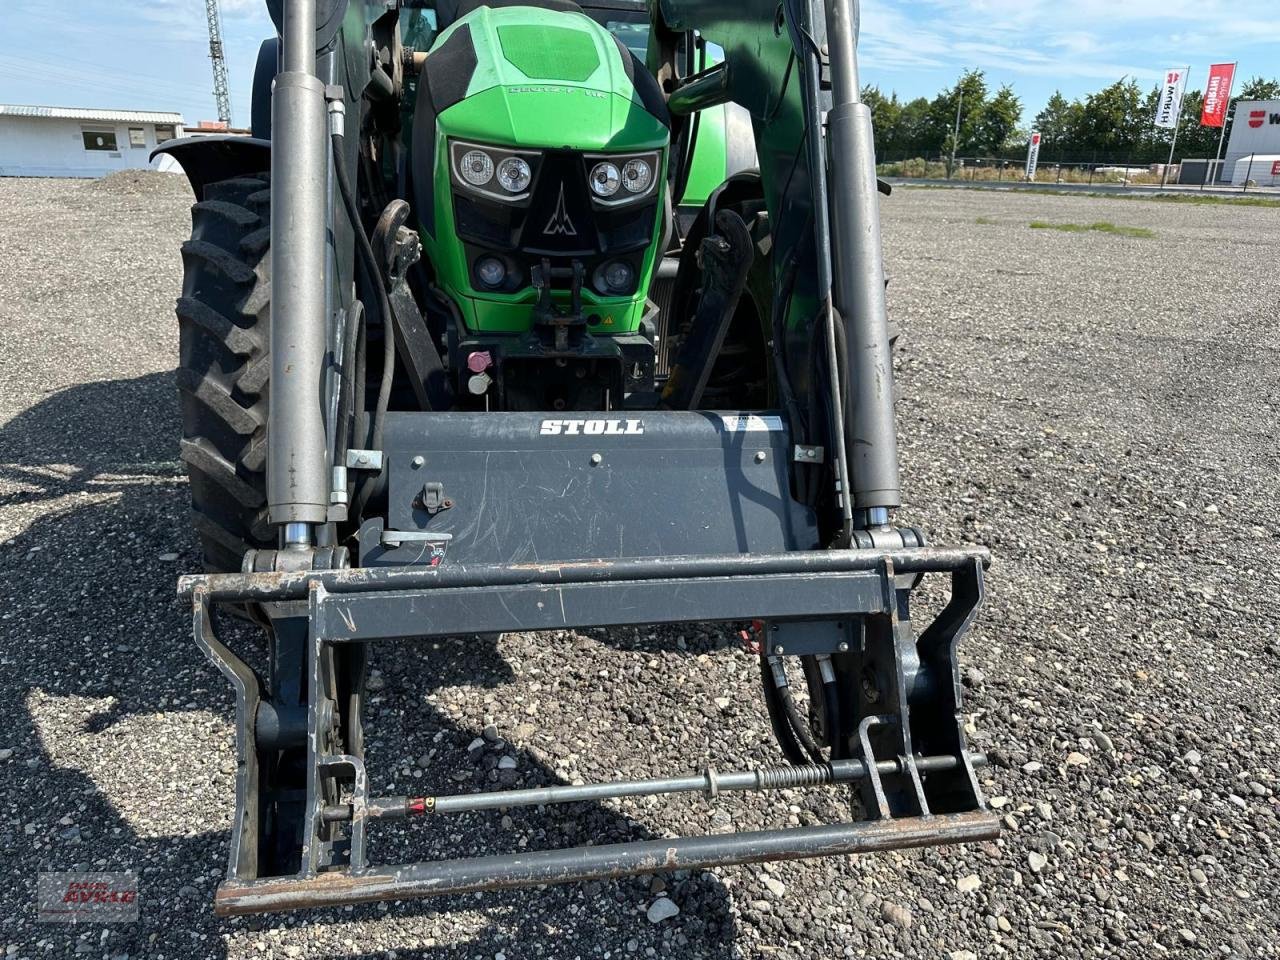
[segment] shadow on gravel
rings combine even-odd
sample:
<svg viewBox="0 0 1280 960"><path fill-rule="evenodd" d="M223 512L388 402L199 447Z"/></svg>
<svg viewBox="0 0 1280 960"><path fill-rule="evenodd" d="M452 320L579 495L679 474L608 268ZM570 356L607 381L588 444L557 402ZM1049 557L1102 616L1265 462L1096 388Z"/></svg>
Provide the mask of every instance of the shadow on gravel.
<svg viewBox="0 0 1280 960"><path fill-rule="evenodd" d="M185 482L176 459L177 416L169 373L90 383L47 396L0 429L0 516L21 532L0 546L0 576L8 600L0 616L0 708L10 725L0 736L0 802L6 814L0 829L0 902L14 956L225 956L228 952L273 955L286 944L305 943L316 954L387 956L392 949L442 957L644 954L649 946L685 957L731 957L737 930L726 888L710 873L668 875L666 888L683 910L677 920L650 925L643 910L652 900L650 877L267 918L218 921L211 914L212 891L223 874L232 798L231 694L190 640L188 614L174 599L175 577L199 564L188 526ZM372 702L368 729L373 789L387 790L385 767L443 792L556 782L555 770L527 750L492 748L480 760L466 751L484 727L482 717L450 717L426 698L444 686L501 689L514 675L491 640L378 648L373 662L389 680L387 692ZM500 814L459 818L426 835L373 834L375 858L411 853L462 856L555 845L647 838L651 835L618 812L596 805L572 805L545 813L512 811L509 825L499 828ZM75 926L35 922L35 883L40 870L134 870L139 876L141 919L137 924ZM235 642L257 644L257 636L240 626ZM516 771L499 770L500 753L516 760ZM421 765L414 759L430 746L436 754ZM644 645L639 634L622 642Z"/></svg>

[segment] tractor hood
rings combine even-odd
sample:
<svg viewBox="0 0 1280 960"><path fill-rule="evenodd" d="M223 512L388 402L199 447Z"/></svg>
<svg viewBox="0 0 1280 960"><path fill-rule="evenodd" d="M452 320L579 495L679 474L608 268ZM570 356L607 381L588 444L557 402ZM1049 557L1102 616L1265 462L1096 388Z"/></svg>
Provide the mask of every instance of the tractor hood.
<svg viewBox="0 0 1280 960"><path fill-rule="evenodd" d="M583 14L526 7L478 8L450 27L440 38L427 60L440 130L448 136L522 147L601 151L665 148L668 138L665 109L655 83L608 31ZM435 77L449 76L453 102L444 106ZM641 95L637 82L653 87Z"/></svg>

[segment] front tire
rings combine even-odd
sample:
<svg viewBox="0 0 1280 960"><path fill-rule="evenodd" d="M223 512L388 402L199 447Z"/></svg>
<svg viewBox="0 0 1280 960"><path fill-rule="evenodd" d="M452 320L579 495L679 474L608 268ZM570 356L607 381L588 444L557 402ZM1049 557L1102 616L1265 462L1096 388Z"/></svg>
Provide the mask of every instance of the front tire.
<svg viewBox="0 0 1280 960"><path fill-rule="evenodd" d="M200 540L205 569L210 572L238 572L247 549L272 546L271 530L267 521L265 483L266 436L270 366L270 191L267 173L219 181L205 186L204 197L192 207L192 238L183 245L184 281L176 309L179 325L179 362L176 375L182 421L181 457L189 479L193 526Z"/></svg>

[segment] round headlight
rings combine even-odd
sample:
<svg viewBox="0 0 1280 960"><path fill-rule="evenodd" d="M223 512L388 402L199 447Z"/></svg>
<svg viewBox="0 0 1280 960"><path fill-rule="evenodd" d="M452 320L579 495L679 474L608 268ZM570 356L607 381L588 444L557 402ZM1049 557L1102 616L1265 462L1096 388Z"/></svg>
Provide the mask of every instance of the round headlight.
<svg viewBox="0 0 1280 960"><path fill-rule="evenodd" d="M620 169L611 162L605 161L596 164L591 171L589 180L591 189L598 197L611 197L618 191L621 181Z"/></svg>
<svg viewBox="0 0 1280 960"><path fill-rule="evenodd" d="M638 158L627 161L622 170L622 182L625 189L629 192L635 194L640 194L645 192L651 184L653 175L651 165L646 161Z"/></svg>
<svg viewBox="0 0 1280 960"><path fill-rule="evenodd" d="M531 167L524 159L517 157L507 157L498 165L497 176L499 182L506 191L513 193L519 193L527 189L531 181Z"/></svg>
<svg viewBox="0 0 1280 960"><path fill-rule="evenodd" d="M475 268L477 277L484 286L494 288L501 286L506 278L506 266L499 258L488 256L477 260Z"/></svg>
<svg viewBox="0 0 1280 960"><path fill-rule="evenodd" d="M470 150L461 157L459 175L470 184L479 187L487 183L492 179L494 171L494 164L492 158L482 150Z"/></svg>
<svg viewBox="0 0 1280 960"><path fill-rule="evenodd" d="M616 260L607 263L598 268L594 277L594 284L598 292L604 295L617 295L630 293L634 284L635 276L634 269L626 261Z"/></svg>

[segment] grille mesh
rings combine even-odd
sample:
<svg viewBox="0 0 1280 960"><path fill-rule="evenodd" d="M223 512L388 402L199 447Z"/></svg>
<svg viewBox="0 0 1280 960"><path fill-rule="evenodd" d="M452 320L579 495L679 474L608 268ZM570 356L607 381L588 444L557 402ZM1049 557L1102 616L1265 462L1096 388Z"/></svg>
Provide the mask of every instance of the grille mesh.
<svg viewBox="0 0 1280 960"><path fill-rule="evenodd" d="M497 28L504 58L530 79L582 82L588 79L600 64L595 43L591 35L581 30L528 24L512 24Z"/></svg>

